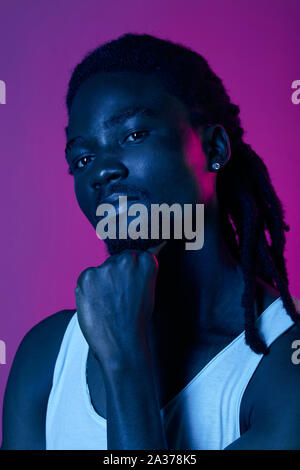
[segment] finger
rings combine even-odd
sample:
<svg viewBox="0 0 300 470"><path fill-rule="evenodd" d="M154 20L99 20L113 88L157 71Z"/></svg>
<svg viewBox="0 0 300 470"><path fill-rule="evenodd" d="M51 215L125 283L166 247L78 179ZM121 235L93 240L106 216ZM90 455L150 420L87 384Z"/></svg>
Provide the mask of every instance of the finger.
<svg viewBox="0 0 300 470"><path fill-rule="evenodd" d="M150 248L145 251L147 251L153 254L157 257L160 252L164 246L165 246L167 242L165 241L164 240L161 244L153 247L150 247Z"/></svg>

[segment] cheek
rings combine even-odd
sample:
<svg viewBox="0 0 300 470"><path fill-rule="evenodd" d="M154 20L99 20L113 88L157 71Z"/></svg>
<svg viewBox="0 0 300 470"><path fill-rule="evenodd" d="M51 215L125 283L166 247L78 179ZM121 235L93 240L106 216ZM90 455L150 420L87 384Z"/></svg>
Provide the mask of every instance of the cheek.
<svg viewBox="0 0 300 470"><path fill-rule="evenodd" d="M185 144L184 149L185 162L195 182L197 189L198 196L201 202L206 202L214 195L215 191L215 173L208 171L207 158L203 150L202 143L200 138L196 133L191 132Z"/></svg>
<svg viewBox="0 0 300 470"><path fill-rule="evenodd" d="M142 153L139 158L132 159L125 162L130 169L129 174L137 185L150 191L152 201L158 203L166 203L171 204L175 202L182 203L194 203L198 198L196 171L199 173L199 162L194 154L194 165L190 157L193 157L193 155L185 151L179 138L169 137L165 139L160 139L152 146Z"/></svg>
<svg viewBox="0 0 300 470"><path fill-rule="evenodd" d="M136 169L136 181L139 186L145 188L150 192L152 201L156 203L166 203L170 205L174 203L194 203L197 199L197 191L196 182L191 169L185 162L183 156L178 152L166 152L162 155L162 153L142 168L140 172Z"/></svg>
<svg viewBox="0 0 300 470"><path fill-rule="evenodd" d="M75 182L75 193L78 204L81 210L91 223L93 223L93 218L96 216L93 212L93 207L87 193L82 189L82 185L77 182Z"/></svg>

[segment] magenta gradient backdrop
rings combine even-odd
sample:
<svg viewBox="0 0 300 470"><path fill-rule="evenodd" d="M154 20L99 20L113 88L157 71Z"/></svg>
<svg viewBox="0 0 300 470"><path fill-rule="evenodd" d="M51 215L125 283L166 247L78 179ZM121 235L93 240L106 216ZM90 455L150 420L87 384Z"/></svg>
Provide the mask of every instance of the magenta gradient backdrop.
<svg viewBox="0 0 300 470"><path fill-rule="evenodd" d="M233 101L240 105L242 122L246 131L246 140L264 160L270 171L274 184L284 204L287 220L292 229L288 235L286 256L292 294L300 297L300 282L298 271L300 252L298 241L299 227L299 138L300 106L291 103L291 82L300 78L299 20L300 16L300 0L212 0L208 1L190 0L114 0L110 2L99 0L26 0L0 2L0 79L5 81L7 86L7 105L0 105L1 197L1 261L1 301L0 338L7 343L7 364L0 366L0 402L1 406L7 376L17 347L24 334L37 322L58 310L75 307L74 290L78 275L87 266L100 264L106 257L102 244L79 210L74 194L72 177L68 175L64 155L64 129L67 119L64 101L69 77L73 67L91 49L126 32L149 33L186 44L205 56L216 73L220 75Z"/></svg>

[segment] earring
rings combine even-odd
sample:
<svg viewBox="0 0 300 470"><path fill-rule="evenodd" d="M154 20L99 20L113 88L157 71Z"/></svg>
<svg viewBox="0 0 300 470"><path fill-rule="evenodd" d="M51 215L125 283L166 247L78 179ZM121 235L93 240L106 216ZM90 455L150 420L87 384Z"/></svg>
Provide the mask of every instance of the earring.
<svg viewBox="0 0 300 470"><path fill-rule="evenodd" d="M212 168L217 171L218 170L220 169L220 164L217 162L215 162L212 164Z"/></svg>

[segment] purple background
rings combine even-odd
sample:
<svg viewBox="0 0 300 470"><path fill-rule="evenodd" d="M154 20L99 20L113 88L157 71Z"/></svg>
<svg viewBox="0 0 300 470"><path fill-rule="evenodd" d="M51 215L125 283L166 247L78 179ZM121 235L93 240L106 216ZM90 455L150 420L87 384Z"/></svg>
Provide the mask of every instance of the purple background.
<svg viewBox="0 0 300 470"><path fill-rule="evenodd" d="M0 78L7 84L7 105L0 105L1 197L1 301L0 338L7 343L7 365L0 365L0 402L1 406L8 372L18 344L28 329L45 317L63 308L75 308L74 290L78 275L87 266L100 264L106 257L102 244L78 208L74 194L72 177L68 175L64 155L64 127L67 121L64 99L71 70L85 53L102 43L126 32L149 33L186 44L205 56L214 70L222 79L233 101L241 106L241 119L246 131L245 139L264 160L270 171L272 179L285 208L287 220L292 229L288 235L286 256L292 294L300 297L300 281L297 270L300 259L297 236L299 232L298 208L299 202L298 185L300 173L299 152L300 106L291 103L291 82L300 78L299 20L300 16L300 0L258 0L254 1L218 0L203 1L195 0L111 0L55 0L51 2L32 0L0 2Z"/></svg>

